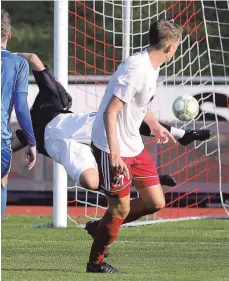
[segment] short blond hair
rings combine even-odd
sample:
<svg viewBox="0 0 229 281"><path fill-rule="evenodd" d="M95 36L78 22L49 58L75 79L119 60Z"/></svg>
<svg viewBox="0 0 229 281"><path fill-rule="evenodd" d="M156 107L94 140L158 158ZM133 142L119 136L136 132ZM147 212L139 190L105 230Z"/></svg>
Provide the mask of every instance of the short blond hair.
<svg viewBox="0 0 229 281"><path fill-rule="evenodd" d="M8 38L8 36L11 31L11 23L9 13L4 10L1 10L1 38L2 42L5 42Z"/></svg>
<svg viewBox="0 0 229 281"><path fill-rule="evenodd" d="M159 20L152 23L149 30L149 44L150 46L159 50L163 49L169 44L176 43L180 40L183 29L172 21L166 20Z"/></svg>

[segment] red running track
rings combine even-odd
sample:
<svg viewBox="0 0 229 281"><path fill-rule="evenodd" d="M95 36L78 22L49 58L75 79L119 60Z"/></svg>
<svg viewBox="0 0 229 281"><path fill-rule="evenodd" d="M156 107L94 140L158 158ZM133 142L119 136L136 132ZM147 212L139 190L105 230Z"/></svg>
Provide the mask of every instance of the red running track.
<svg viewBox="0 0 229 281"><path fill-rule="evenodd" d="M226 216L225 211L221 208L166 208L157 213L157 217L166 218L180 218L184 217L205 216ZM53 216L53 206L7 206L6 210L6 214L17 215L32 215ZM68 207L68 214L71 216L85 216L85 207L77 207ZM94 216L97 208L91 207L87 207L87 214L90 216ZM97 215L102 217L104 210L99 209Z"/></svg>

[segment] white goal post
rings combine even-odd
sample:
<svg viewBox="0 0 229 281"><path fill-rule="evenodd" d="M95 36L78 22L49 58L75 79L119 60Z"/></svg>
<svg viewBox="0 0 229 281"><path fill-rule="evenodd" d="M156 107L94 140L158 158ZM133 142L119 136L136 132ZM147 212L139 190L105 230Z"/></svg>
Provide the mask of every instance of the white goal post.
<svg viewBox="0 0 229 281"><path fill-rule="evenodd" d="M68 87L68 0L60 0L58 1L54 1L54 74L56 79L67 89ZM67 175L65 170L63 166L53 161L53 223L54 227L67 227Z"/></svg>

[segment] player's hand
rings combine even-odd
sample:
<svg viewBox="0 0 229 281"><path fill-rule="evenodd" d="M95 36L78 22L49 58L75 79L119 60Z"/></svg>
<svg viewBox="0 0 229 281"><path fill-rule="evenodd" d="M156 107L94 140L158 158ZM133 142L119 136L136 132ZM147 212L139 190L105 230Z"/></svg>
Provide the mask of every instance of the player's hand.
<svg viewBox="0 0 229 281"><path fill-rule="evenodd" d="M155 128L154 127L152 131L153 135L157 138L157 143L163 144L168 143L169 139L170 140L175 143L176 143L176 140L175 139L167 129L162 126L163 125L158 124Z"/></svg>
<svg viewBox="0 0 229 281"><path fill-rule="evenodd" d="M119 155L112 155L111 153L110 158L110 164L113 172L115 176L117 174L122 174L127 177L128 181L130 178L130 174L128 168L126 164Z"/></svg>
<svg viewBox="0 0 229 281"><path fill-rule="evenodd" d="M31 170L34 166L36 162L36 146L30 147L29 145L25 148L25 152L26 158L25 157L26 163L26 167L29 169L27 170Z"/></svg>

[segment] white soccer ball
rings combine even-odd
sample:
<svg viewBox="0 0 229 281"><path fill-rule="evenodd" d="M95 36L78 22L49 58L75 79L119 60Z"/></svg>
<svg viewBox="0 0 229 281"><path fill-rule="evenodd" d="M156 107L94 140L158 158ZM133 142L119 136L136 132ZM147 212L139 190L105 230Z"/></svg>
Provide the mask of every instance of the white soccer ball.
<svg viewBox="0 0 229 281"><path fill-rule="evenodd" d="M172 109L175 116L181 121L189 121L195 119L199 112L199 105L197 100L192 96L178 96L173 103Z"/></svg>

